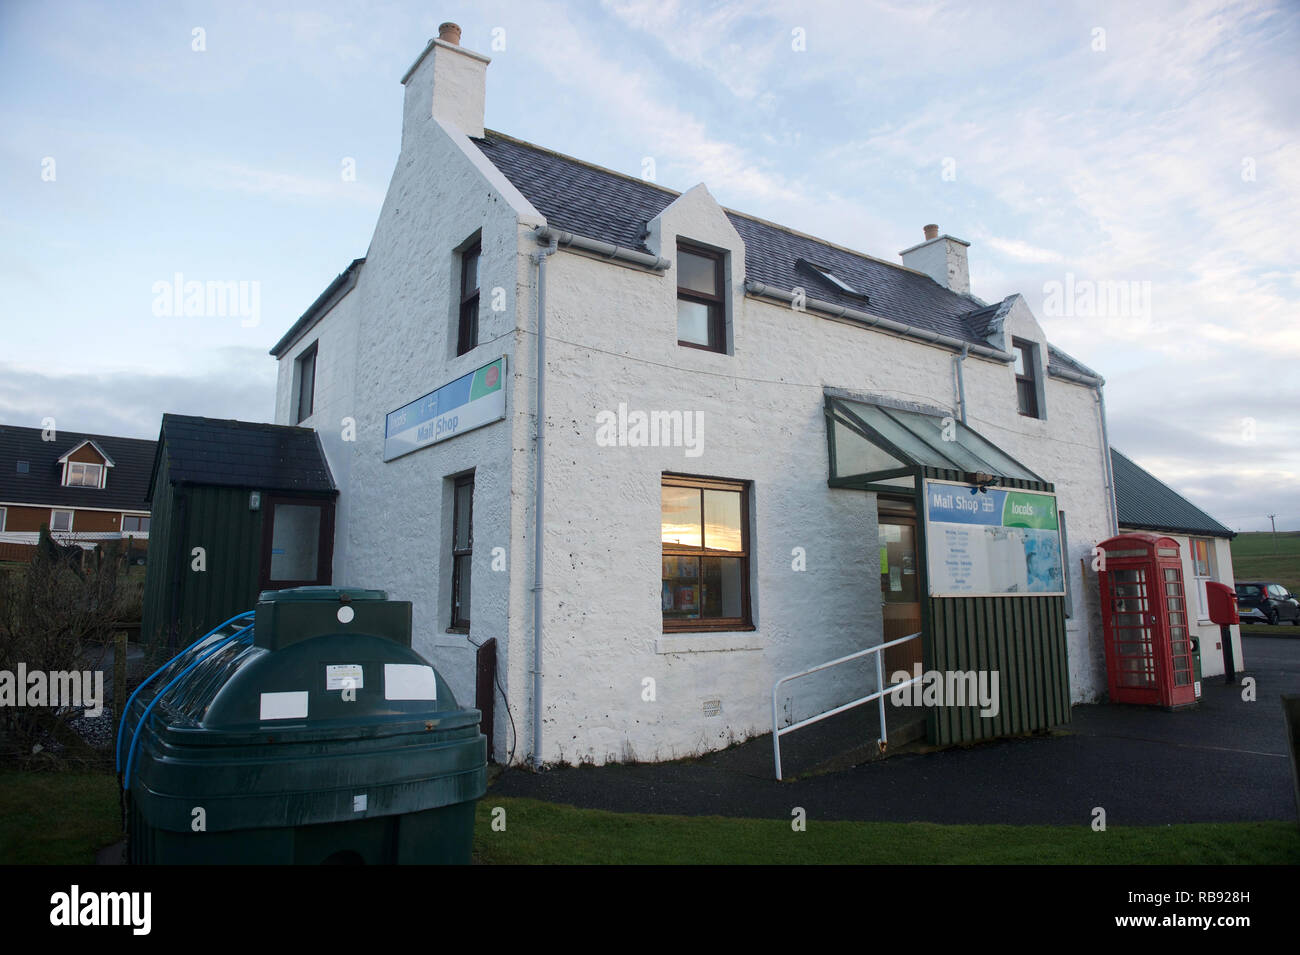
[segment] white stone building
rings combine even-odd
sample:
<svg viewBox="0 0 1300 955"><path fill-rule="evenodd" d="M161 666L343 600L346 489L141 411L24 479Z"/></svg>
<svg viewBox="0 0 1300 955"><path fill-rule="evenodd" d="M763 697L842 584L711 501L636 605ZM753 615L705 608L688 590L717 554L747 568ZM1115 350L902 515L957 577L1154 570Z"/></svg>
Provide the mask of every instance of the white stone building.
<svg viewBox="0 0 1300 955"><path fill-rule="evenodd" d="M486 58L458 46L458 28L427 45L406 76L401 153L370 246L280 340L276 422L317 428L340 491L332 579L414 601L415 643L467 704L475 702L476 646L495 638L499 657L492 744L497 758L543 762L671 759L772 730L772 684L777 678L894 637L924 631L924 654L890 650L890 668L923 658L927 668L1001 668L1010 697L992 720L956 708L931 718L930 737L940 742L1031 730L1068 718L1069 703L1095 699L1106 687L1095 582L1084 579L1092 545L1116 532L1100 377L1051 346L1022 296L988 304L970 295L966 243L927 227L925 240L890 263L721 207L703 184L681 194L484 129ZM923 481L947 480L956 501L1056 501L1025 528L973 531L984 556L1012 541L1022 579L1015 583L975 560L978 582L945 550L947 596L939 596L927 549L946 534L927 523ZM874 688L869 670L848 668L787 685L777 703L782 723L802 719ZM540 589L536 573L539 469L543 476ZM539 341L544 342L544 409L539 450ZM1028 550L1065 551L1035 571Z"/></svg>

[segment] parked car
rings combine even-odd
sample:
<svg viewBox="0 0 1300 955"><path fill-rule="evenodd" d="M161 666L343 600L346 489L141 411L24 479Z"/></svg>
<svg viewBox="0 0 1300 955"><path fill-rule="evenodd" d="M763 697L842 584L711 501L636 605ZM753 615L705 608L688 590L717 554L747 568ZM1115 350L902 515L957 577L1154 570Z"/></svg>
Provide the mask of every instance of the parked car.
<svg viewBox="0 0 1300 955"><path fill-rule="evenodd" d="M1300 627L1300 600L1281 584L1262 582L1236 582L1239 616L1242 622L1260 622L1273 625L1286 620Z"/></svg>

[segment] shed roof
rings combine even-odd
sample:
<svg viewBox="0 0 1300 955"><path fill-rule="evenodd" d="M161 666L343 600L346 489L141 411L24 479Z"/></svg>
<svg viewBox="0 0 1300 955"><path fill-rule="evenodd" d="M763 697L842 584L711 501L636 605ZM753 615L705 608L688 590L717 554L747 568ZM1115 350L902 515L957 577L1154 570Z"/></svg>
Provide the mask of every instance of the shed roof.
<svg viewBox="0 0 1300 955"><path fill-rule="evenodd" d="M148 488L151 500L159 463L165 453L171 483L250 488L269 491L338 493L316 431L308 428L169 414L164 414L158 444L158 459Z"/></svg>
<svg viewBox="0 0 1300 955"><path fill-rule="evenodd" d="M1122 527L1186 534L1233 538L1236 534L1112 447L1111 454L1118 523Z"/></svg>

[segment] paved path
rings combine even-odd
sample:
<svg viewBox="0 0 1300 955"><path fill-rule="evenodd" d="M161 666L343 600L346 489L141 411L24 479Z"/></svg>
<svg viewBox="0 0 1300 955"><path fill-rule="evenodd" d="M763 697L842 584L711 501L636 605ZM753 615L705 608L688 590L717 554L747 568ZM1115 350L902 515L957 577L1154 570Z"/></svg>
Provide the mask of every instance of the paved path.
<svg viewBox="0 0 1300 955"><path fill-rule="evenodd" d="M772 778L770 734L731 750L684 762L560 770L537 774L515 769L502 773L488 795L520 796L614 811L789 819L792 806L803 806L810 818L953 823L1088 824L1094 807L1105 807L1108 825L1143 825L1205 821L1296 820L1296 810L1279 693L1300 694L1300 631L1293 637L1244 637L1245 674L1257 680L1258 702L1242 702L1240 687L1224 687L1222 677L1210 678L1197 709L1172 713L1153 708L1117 705L1076 705L1071 722L1056 735L1008 740L924 754L902 754L842 771L780 783ZM783 738L783 750L800 746L798 733Z"/></svg>

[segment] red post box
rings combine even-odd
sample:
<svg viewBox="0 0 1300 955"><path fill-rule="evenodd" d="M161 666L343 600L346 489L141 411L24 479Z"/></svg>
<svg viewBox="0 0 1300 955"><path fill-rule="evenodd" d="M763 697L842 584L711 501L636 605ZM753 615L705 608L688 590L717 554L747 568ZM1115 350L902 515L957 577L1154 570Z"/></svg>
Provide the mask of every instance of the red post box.
<svg viewBox="0 0 1300 955"><path fill-rule="evenodd" d="M1099 575L1110 701L1156 705L1171 708L1195 704L1192 641L1188 623L1179 546L1173 538L1137 533L1116 536L1099 544L1105 559Z"/></svg>
<svg viewBox="0 0 1300 955"><path fill-rule="evenodd" d="M1234 625L1239 624L1235 589L1223 583L1208 581L1206 585L1210 618L1213 623L1224 625Z"/></svg>

